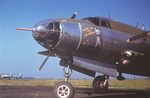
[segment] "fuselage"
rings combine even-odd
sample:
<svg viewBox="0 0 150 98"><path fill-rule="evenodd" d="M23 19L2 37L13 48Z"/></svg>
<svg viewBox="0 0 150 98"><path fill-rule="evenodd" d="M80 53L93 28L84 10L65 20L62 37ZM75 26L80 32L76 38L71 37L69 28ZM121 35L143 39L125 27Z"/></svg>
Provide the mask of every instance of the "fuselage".
<svg viewBox="0 0 150 98"><path fill-rule="evenodd" d="M51 50L61 58L66 59L70 59L74 56L77 56L94 60L102 62L106 62L113 65L122 65L122 60L127 60L131 61L131 65L135 66L139 66L142 64L149 64L150 62L150 61L148 61L147 57L150 57L150 52L148 51L150 47L148 47L148 42L143 41L141 40L137 42L127 42L127 38L128 39L134 36L134 34L123 32L100 26L96 25L89 21L85 20L65 19L53 19L51 20L47 20L37 24L38 25L34 26L35 32L33 32L33 35L35 39L38 43L44 47L49 50ZM135 54L139 55L139 56L134 55L134 57L129 57L130 53L126 54L128 51Z"/></svg>

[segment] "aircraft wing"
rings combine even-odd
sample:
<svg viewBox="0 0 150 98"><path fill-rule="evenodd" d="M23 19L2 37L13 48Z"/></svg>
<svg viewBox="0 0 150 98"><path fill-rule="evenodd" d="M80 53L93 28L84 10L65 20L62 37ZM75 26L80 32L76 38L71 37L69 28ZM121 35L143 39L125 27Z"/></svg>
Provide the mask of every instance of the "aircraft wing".
<svg viewBox="0 0 150 98"><path fill-rule="evenodd" d="M137 40L141 40L142 39L143 40L150 41L150 31L145 31L147 32L144 32L140 34L128 39L127 42L136 41Z"/></svg>

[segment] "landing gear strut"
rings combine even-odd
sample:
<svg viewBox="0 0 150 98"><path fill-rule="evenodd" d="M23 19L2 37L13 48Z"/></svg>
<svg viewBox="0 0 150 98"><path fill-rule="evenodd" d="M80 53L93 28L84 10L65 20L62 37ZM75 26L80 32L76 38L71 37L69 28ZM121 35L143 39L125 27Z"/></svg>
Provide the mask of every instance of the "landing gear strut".
<svg viewBox="0 0 150 98"><path fill-rule="evenodd" d="M66 83L72 74L72 69L70 69L70 66L66 66L68 67L64 67L63 71L64 71L65 82L66 80Z"/></svg>
<svg viewBox="0 0 150 98"><path fill-rule="evenodd" d="M123 77L121 72L120 71L118 77L117 75L117 80L120 80L121 81L126 79Z"/></svg>
<svg viewBox="0 0 150 98"><path fill-rule="evenodd" d="M108 89L108 78L110 77L103 75L105 76L98 76L93 80L93 84L92 84L94 92L98 93L102 92L106 92Z"/></svg>
<svg viewBox="0 0 150 98"><path fill-rule="evenodd" d="M70 69L70 66L71 64L69 60L68 63L69 64L66 68L65 66L63 70L64 72L65 81L60 82L55 85L54 90L54 97L57 98L73 98L74 96L75 91L72 85L72 84L69 83L68 80L70 77L72 73L72 69Z"/></svg>

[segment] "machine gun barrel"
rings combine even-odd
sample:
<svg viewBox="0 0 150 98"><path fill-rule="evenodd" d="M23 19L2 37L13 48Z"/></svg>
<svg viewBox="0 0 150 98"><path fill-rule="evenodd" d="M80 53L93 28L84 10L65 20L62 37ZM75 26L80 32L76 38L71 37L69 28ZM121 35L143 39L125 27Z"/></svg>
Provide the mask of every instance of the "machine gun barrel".
<svg viewBox="0 0 150 98"><path fill-rule="evenodd" d="M16 30L20 30L29 31L35 31L31 28L16 28Z"/></svg>

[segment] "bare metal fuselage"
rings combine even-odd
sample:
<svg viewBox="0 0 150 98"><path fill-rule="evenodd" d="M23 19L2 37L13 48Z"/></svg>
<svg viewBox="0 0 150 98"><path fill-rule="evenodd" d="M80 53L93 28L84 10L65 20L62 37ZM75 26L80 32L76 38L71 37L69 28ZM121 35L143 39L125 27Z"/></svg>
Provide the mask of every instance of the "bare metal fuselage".
<svg viewBox="0 0 150 98"><path fill-rule="evenodd" d="M70 22L70 19L69 21L64 19L65 20L61 20L60 24L62 27L61 26L62 34L61 41L57 47L54 51L60 55L65 58L69 57L72 58L73 56L77 56L94 60L98 61L103 62L109 63L116 66L119 66L119 69L124 72L134 73L133 67L135 70L137 67L138 66L148 66L149 62L147 58L150 56L150 54L148 51L150 48L149 46L148 48L148 42L140 41L136 42L132 42L128 43L127 40L127 39L132 37L134 35L123 32L118 31L91 24L89 24L82 22ZM142 53L146 56L132 57L128 57L122 53L126 51L133 51L141 53ZM121 63L121 61L127 59L131 61L130 65L124 68ZM139 69L138 68L135 72L138 74L141 74ZM95 29L96 27L97 31L98 29L100 34L97 34L97 33ZM144 75L147 75L147 73L145 74L144 72ZM132 69L131 71L129 70ZM99 44L98 42L99 40Z"/></svg>
<svg viewBox="0 0 150 98"><path fill-rule="evenodd" d="M37 53L47 56L38 70L40 71L50 56L55 56L60 58L60 65L64 66L64 72L65 82L61 82L56 85L54 89L54 96L57 97L67 97L72 98L74 95L74 90L71 84L67 82L72 73L72 69L79 72L90 76L95 77L96 72L103 74L103 76L97 76L93 81L92 85L95 92L104 92L108 90L108 80L109 76L115 77L119 80L123 80L125 79L122 75L122 73L134 74L135 75L150 76L150 59L149 61L150 55L150 31L143 31L139 29L129 25L108 19L99 17L93 17L85 18L81 20L75 20L76 13L74 13L70 19L52 19L43 21L34 26L32 29L28 28L17 28L17 30L21 30L32 31L34 39L42 46L48 50ZM116 76L118 71L118 76Z"/></svg>
<svg viewBox="0 0 150 98"><path fill-rule="evenodd" d="M128 39L134 36L135 32L133 34L132 32L128 33L96 25L91 22L86 20L64 19L51 19L53 20L48 20L41 22L34 26L33 32L33 36L38 43L47 49L54 52L54 54L61 58L63 61L70 59L74 60L76 56L77 57L76 61L79 61L79 59L85 58L84 62L80 61L78 70L80 67L86 69L90 70L93 72L99 72L96 70L101 68L101 71L98 71L104 73L103 70L110 71L109 69L115 69L120 72L142 75L146 76L150 76L150 71L149 73L150 65L149 67L150 62L148 59L150 56L149 48L150 50L149 42L147 41L140 40L132 42L127 42L127 38ZM98 60L99 64L94 65L96 64L93 63L88 66L94 66L92 67L88 67L86 68L86 65L89 60L94 60L91 62L97 62ZM48 53L41 52L40 54L48 55ZM127 26L124 30L125 31L128 27L133 28L129 26ZM106 75L109 75L113 73L111 73L106 73ZM97 69L97 65L98 66L102 66L104 68L98 67ZM136 30L135 27L132 31ZM108 63L108 66L104 66L107 65ZM116 67L111 67L114 66ZM82 72L84 71L79 71Z"/></svg>

